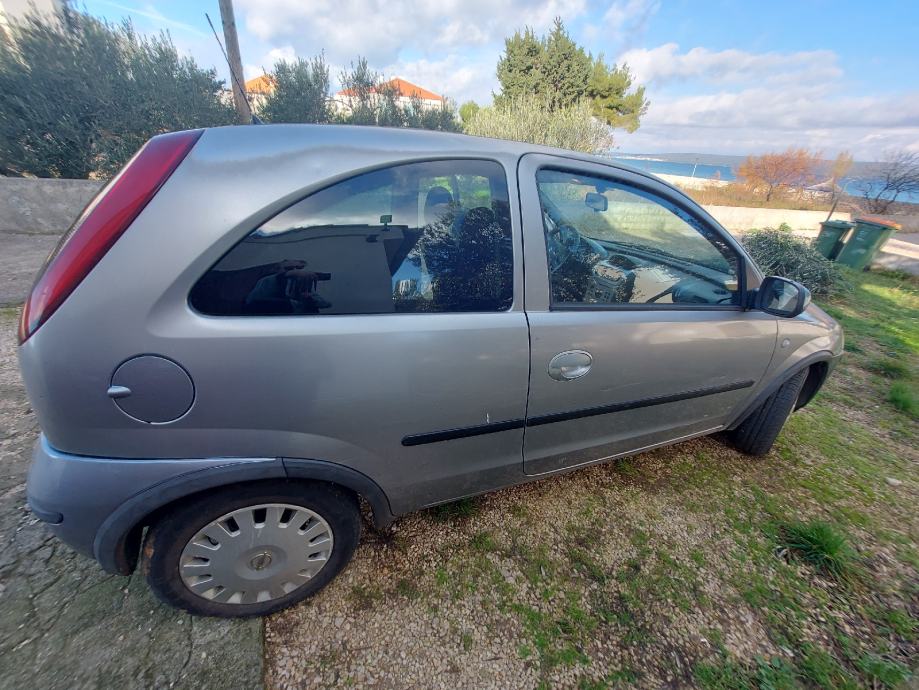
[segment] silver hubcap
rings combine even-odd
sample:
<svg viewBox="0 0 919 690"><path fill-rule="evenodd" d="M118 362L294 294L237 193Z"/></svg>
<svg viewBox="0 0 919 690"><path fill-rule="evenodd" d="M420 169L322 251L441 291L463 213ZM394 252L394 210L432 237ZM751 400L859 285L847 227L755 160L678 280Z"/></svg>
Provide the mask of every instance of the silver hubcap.
<svg viewBox="0 0 919 690"><path fill-rule="evenodd" d="M331 555L334 541L331 527L319 514L300 506L285 504L260 504L232 511L206 525L188 542L181 554L179 568L182 581L194 594L212 601L231 604L250 604L269 601L285 596L311 579L324 567Z"/></svg>

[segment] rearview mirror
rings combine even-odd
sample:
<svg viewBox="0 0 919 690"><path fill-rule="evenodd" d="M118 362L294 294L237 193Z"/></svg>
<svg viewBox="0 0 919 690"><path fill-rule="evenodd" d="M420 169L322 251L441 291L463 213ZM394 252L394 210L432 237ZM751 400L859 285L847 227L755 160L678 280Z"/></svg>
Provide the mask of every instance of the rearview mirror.
<svg viewBox="0 0 919 690"><path fill-rule="evenodd" d="M757 291L754 308L780 317L791 318L801 314L809 304L811 299L810 291L800 283L781 277L771 276L764 279Z"/></svg>
<svg viewBox="0 0 919 690"><path fill-rule="evenodd" d="M595 192L587 192L585 198L585 204L590 208L596 212L605 212L608 208L608 198L602 194Z"/></svg>

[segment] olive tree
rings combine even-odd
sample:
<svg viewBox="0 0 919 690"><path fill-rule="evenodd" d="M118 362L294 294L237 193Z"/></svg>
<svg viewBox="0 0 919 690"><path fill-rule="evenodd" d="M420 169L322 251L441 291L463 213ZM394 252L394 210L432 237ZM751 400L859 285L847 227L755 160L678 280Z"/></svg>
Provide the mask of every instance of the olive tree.
<svg viewBox="0 0 919 690"><path fill-rule="evenodd" d="M150 136L167 131L228 124L234 120L232 107L221 98L222 83L213 69L202 69L190 58L179 55L167 32L150 38L137 35L129 21L115 25L67 8L53 17L33 15L8 26L10 40L0 41L0 168L1 174L80 178L114 173Z"/></svg>
<svg viewBox="0 0 919 690"><path fill-rule="evenodd" d="M322 54L310 60L299 58L293 61L280 60L275 65L270 75L274 88L259 109L259 115L268 122L305 123L324 123L330 121L332 115L329 102L330 82L329 69Z"/></svg>
<svg viewBox="0 0 919 690"><path fill-rule="evenodd" d="M474 135L513 140L558 147L589 153L607 153L613 144L612 131L606 124L593 116L590 102L586 100L562 108L552 109L541 97L530 95L503 100L495 106L480 109L465 127L465 132Z"/></svg>

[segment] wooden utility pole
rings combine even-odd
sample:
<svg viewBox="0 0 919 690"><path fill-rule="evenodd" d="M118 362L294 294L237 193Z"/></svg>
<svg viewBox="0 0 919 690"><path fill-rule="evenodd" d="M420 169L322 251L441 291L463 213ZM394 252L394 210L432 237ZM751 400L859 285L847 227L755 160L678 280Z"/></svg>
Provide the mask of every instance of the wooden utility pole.
<svg viewBox="0 0 919 690"><path fill-rule="evenodd" d="M250 124L252 120L252 114L246 97L241 58L235 21L232 0L219 0L219 4L229 65L231 70L231 78L233 95L238 118L240 124Z"/></svg>

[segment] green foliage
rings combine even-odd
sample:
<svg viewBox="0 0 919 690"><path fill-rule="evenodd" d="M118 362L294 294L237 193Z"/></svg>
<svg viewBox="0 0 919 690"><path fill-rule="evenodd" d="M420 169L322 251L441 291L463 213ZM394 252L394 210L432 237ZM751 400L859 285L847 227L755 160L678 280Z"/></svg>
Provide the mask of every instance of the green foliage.
<svg viewBox="0 0 919 690"><path fill-rule="evenodd" d="M768 228L747 232L741 239L744 246L761 269L768 275L775 275L791 279L802 283L815 295L827 295L847 290L849 286L838 266L821 255L808 242L799 239L789 232Z"/></svg>
<svg viewBox="0 0 919 690"><path fill-rule="evenodd" d="M463 498L456 501L435 506L432 510L435 517L440 520L445 522L457 519L464 519L474 516L478 511L477 504L473 498Z"/></svg>
<svg viewBox="0 0 919 690"><path fill-rule="evenodd" d="M795 554L821 571L836 578L842 579L851 576L854 571L857 555L844 534L831 524L819 520L806 523L786 523L779 527L781 542Z"/></svg>
<svg viewBox="0 0 919 690"><path fill-rule="evenodd" d="M891 386L887 399L898 410L912 417L919 417L919 400L913 386L904 381L895 381Z"/></svg>
<svg viewBox="0 0 919 690"><path fill-rule="evenodd" d="M881 357L870 360L866 365L868 369L887 378L892 379L908 378L910 373L907 365L900 361L887 357Z"/></svg>
<svg viewBox="0 0 919 690"><path fill-rule="evenodd" d="M575 105L552 111L540 97L533 95L504 100L492 107L481 109L465 128L467 134L520 141L592 153L603 153L612 146L613 140L609 128L592 117L591 107L587 101L582 101Z"/></svg>
<svg viewBox="0 0 919 690"><path fill-rule="evenodd" d="M202 69L190 58L180 56L167 33L152 37L139 37L128 21L116 26L68 8L51 21L31 16L9 28L13 41L0 41L0 172L7 175L84 178L93 174L110 175L119 169L148 138L162 132L233 123L233 108L219 98L222 85L213 69Z"/></svg>
<svg viewBox="0 0 919 690"><path fill-rule="evenodd" d="M330 121L329 94L330 88L329 69L322 54L310 60L299 58L291 62L282 59L276 63L270 76L274 84L274 91L267 96L259 111L260 117L269 122L300 123L324 123Z"/></svg>
<svg viewBox="0 0 919 690"><path fill-rule="evenodd" d="M337 116L337 121L345 124L408 127L444 131L459 131L454 103L445 99L439 109L424 108L420 98L414 96L406 106L399 102L396 88L385 81L380 73L371 69L366 59L361 57L339 75L342 89L348 93L347 98L348 111Z"/></svg>
<svg viewBox="0 0 919 690"><path fill-rule="evenodd" d="M591 100L593 114L613 127L622 128L629 132L633 132L638 129L641 117L647 110L649 104L645 98L645 88L641 85L632 91L633 79L627 65L621 67L606 65L602 53L593 63L586 96Z"/></svg>
<svg viewBox="0 0 919 690"><path fill-rule="evenodd" d="M829 690L840 688L856 688L855 684L848 672L844 670L837 660L825 650L809 645L803 645L803 652L798 665L801 675L817 687Z"/></svg>
<svg viewBox="0 0 919 690"><path fill-rule="evenodd" d="M481 108L475 101L470 100L463 103L459 108L459 115L461 120L464 125L469 123L471 121Z"/></svg>
<svg viewBox="0 0 919 690"><path fill-rule="evenodd" d="M502 92L495 97L495 104L499 107L510 101L533 96L538 98L541 106L553 111L574 107L584 100L590 102L590 113L611 127L621 127L631 132L638 129L640 118L647 110L644 87L633 88L632 77L627 66L607 65L602 54L595 58L572 40L560 19L556 19L553 27L547 36L538 37L529 27L505 40L505 51L497 64L497 73Z"/></svg>
<svg viewBox="0 0 919 690"><path fill-rule="evenodd" d="M871 680L874 687L897 688L912 675L906 666L896 661L887 659L874 654L867 654L859 660L858 665L863 674Z"/></svg>

